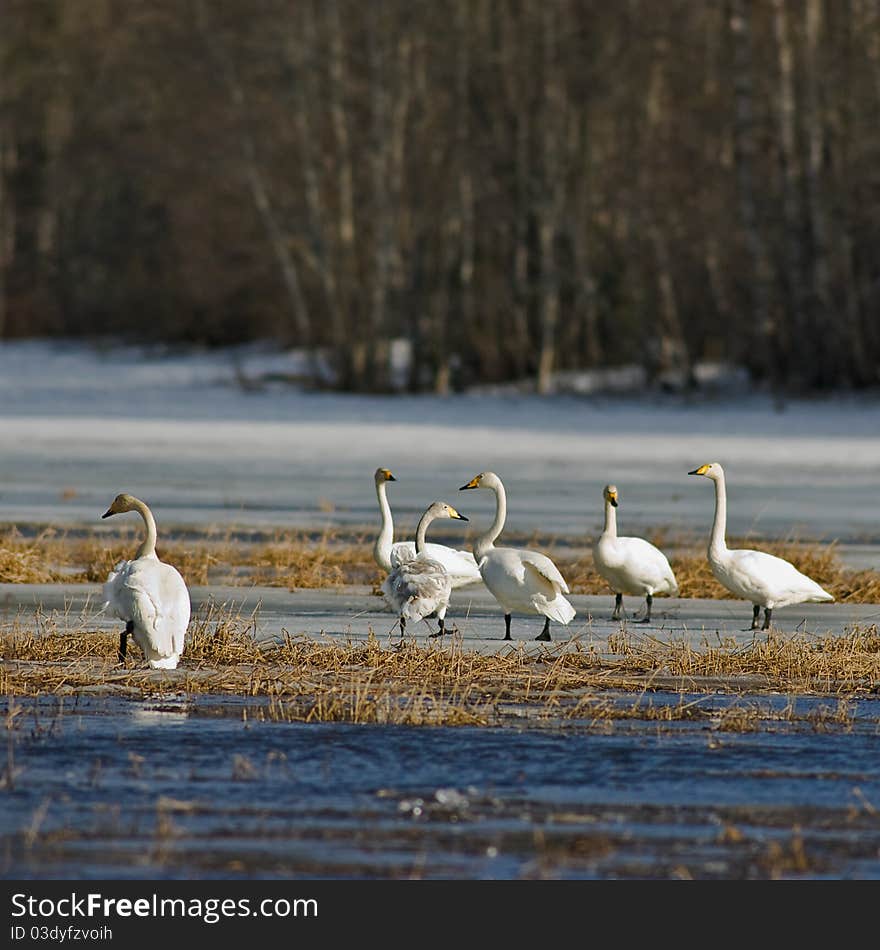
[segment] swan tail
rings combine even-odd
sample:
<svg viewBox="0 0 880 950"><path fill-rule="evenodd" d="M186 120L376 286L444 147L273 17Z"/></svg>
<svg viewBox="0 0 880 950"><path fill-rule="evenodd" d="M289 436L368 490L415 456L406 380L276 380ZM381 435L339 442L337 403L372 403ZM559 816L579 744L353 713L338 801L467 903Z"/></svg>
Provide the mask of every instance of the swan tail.
<svg viewBox="0 0 880 950"><path fill-rule="evenodd" d="M416 621L422 619L423 614L416 602L416 598L413 597L403 604L400 612L402 616L409 620Z"/></svg>
<svg viewBox="0 0 880 950"><path fill-rule="evenodd" d="M566 598L561 595L557 595L553 600L548 600L540 595L536 595L533 599L533 605L537 611L552 620L564 625L569 623L576 615L576 610Z"/></svg>
<svg viewBox="0 0 880 950"><path fill-rule="evenodd" d="M808 602L832 602L835 600L834 596L823 588L811 578L807 577L803 575L807 583L801 585L805 588L804 592L806 595L805 600Z"/></svg>

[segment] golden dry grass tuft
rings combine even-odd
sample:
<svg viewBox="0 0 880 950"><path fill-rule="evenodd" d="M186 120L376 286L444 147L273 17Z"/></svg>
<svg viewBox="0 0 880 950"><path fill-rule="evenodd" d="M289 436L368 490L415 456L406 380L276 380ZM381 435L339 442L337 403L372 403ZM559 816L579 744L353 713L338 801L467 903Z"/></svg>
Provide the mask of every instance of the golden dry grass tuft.
<svg viewBox="0 0 880 950"><path fill-rule="evenodd" d="M49 583L68 578L65 574L52 565L55 558L51 556L56 536L54 531L48 528L32 539L24 538L16 529L12 528L0 534L0 583Z"/></svg>
<svg viewBox="0 0 880 950"><path fill-rule="evenodd" d="M361 535L344 533L329 529L317 533L291 529L257 533L247 537L225 533L212 533L184 539L171 533L160 538L159 553L162 559L174 564L191 585L231 584L279 586L291 588L330 588L353 584L374 584L381 574L372 558L371 545ZM93 582L102 582L111 568L121 559L131 557L137 546L137 535L106 540L84 539L71 544L69 557L82 567L86 579Z"/></svg>
<svg viewBox="0 0 880 950"><path fill-rule="evenodd" d="M282 529L244 533L229 530L192 533L169 529L160 536L159 556L176 566L191 585L263 585L293 588L332 588L351 585L378 587L384 575L372 559L373 529L327 528L323 530ZM0 534L0 582L36 583L57 581L101 583L117 562L133 555L141 536L137 526L124 525L95 532L60 532L47 527L28 539L12 529ZM830 591L839 602L867 603L880 602L880 571L853 571L843 567L836 545L742 538L730 540L731 546L754 547L785 558ZM587 538L584 547L572 548L571 539L510 533L510 542L533 547L552 556L575 594L610 594L609 587L595 569ZM650 539L668 551L683 597L722 599L731 596L712 576L703 545L683 544L658 532ZM468 534L461 543L468 548L472 539Z"/></svg>
<svg viewBox="0 0 880 950"><path fill-rule="evenodd" d="M256 642L257 615L239 616L231 604L202 607L193 618L183 662L174 674L148 670L134 655L125 668L116 663L116 635L16 621L0 636L2 688L8 696L58 694L82 691L144 696L173 692L254 697L260 700L248 715L281 720L463 725L530 721L550 725L571 722L606 730L622 719L649 720L658 724L701 718L717 731L750 731L780 718L750 701L713 709L712 695L756 696L765 691L828 696L832 703L799 717L813 729L843 728L851 724L853 699L875 694L880 677L880 634L875 626L854 628L839 636L811 637L804 635L760 637L742 644L704 644L698 649L682 641L662 641L652 636L615 633L602 651L576 642L530 652L520 645L489 655L463 649L460 639L441 645L381 643L374 635L362 641L317 640L286 635L274 642ZM781 718L794 718L793 707Z"/></svg>

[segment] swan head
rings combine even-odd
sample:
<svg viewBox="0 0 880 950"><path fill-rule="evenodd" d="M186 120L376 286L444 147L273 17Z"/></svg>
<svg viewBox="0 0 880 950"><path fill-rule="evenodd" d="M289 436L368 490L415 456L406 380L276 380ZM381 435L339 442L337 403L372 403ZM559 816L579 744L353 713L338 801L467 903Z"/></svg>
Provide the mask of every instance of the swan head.
<svg viewBox="0 0 880 950"><path fill-rule="evenodd" d="M715 480L723 478L724 472L720 463L714 462L702 465L693 471L688 472L688 475L697 475L706 477Z"/></svg>
<svg viewBox="0 0 880 950"><path fill-rule="evenodd" d="M501 484L500 480L496 474L492 472L482 472L473 478L458 490L476 489L480 488L489 489L495 488Z"/></svg>
<svg viewBox="0 0 880 950"><path fill-rule="evenodd" d="M120 493L115 498L106 512L102 515L102 519L118 514L136 510L138 499L127 493Z"/></svg>
<svg viewBox="0 0 880 950"><path fill-rule="evenodd" d="M450 505L444 502L436 501L427 510L425 514L430 516L431 519L442 518L446 518L467 521L469 520Z"/></svg>
<svg viewBox="0 0 880 950"><path fill-rule="evenodd" d="M389 469L380 467L375 471L374 479L377 486L389 481L395 481L397 480L393 474Z"/></svg>
<svg viewBox="0 0 880 950"><path fill-rule="evenodd" d="M616 486L612 485L606 485L603 490L603 496L606 502L610 503L614 507L618 507L618 492Z"/></svg>

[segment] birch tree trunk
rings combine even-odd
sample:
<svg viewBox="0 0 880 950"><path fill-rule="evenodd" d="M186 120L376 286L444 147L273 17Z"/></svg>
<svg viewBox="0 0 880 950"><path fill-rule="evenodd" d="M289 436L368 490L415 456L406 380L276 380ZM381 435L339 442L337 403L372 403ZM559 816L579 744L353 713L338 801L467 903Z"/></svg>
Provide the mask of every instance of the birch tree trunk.
<svg viewBox="0 0 880 950"><path fill-rule="evenodd" d="M355 216L354 173L349 130L344 100L346 89L345 43L337 0L323 0L322 5L329 19L330 77L327 100L332 125L336 180L335 192L338 203L335 240L337 279L336 283L339 306L348 319L349 339L343 360L349 385L355 388L362 388L366 381L366 346L362 333L356 333L354 328L362 325L363 314L358 304L358 288L355 240Z"/></svg>
<svg viewBox="0 0 880 950"><path fill-rule="evenodd" d="M805 117L808 141L807 190L812 241L812 259L813 287L816 304L815 329L827 342L814 370L814 380L823 385L830 385L845 378L845 359L832 298L829 253L830 228L824 193L824 160L825 134L817 71L821 69L819 50L823 28L823 12L821 0L806 0Z"/></svg>
<svg viewBox="0 0 880 950"><path fill-rule="evenodd" d="M506 98L505 106L511 116L514 140L513 149L515 202L513 232L513 302L510 315L510 325L501 329L508 340L507 357L512 366L512 373L517 379L525 376L532 346L529 328L530 295L529 276L529 234L533 208L530 116L531 112L532 82L527 69L528 47L527 40L529 25L527 15L520 10L519 19L512 13L500 18L499 27L501 36L503 81Z"/></svg>
<svg viewBox="0 0 880 950"><path fill-rule="evenodd" d="M389 79L387 66L386 23L371 21L368 27L368 45L370 68L370 101L371 105L369 162L371 172L372 202L372 269L370 282L367 350L369 389L387 390L389 381L389 335L386 325L386 314L389 278L391 269L391 213L388 187L390 131Z"/></svg>
<svg viewBox="0 0 880 950"><path fill-rule="evenodd" d="M330 325L330 342L335 352L344 352L347 341L345 321L339 304L335 264L331 253L333 238L328 229L328 221L322 198L322 184L318 169L320 164L314 145L318 124L311 121L312 103L321 102L315 78L314 60L321 54L315 24L315 15L312 3L307 0L301 6L302 38L291 38L288 45L290 58L295 67L294 86L294 117L300 154L299 166L301 170L309 225L308 230L313 269L319 274ZM341 374L345 373L344 365L336 367Z"/></svg>
<svg viewBox="0 0 880 950"><path fill-rule="evenodd" d="M575 312L579 315L583 330L583 360L586 365L592 367L600 365L603 360L603 351L599 331L599 325L597 291L591 256L589 225L593 217L592 211L591 148L588 116L582 115L576 122L572 131L571 160L574 167L575 213L571 219L571 240L575 269Z"/></svg>
<svg viewBox="0 0 880 950"><path fill-rule="evenodd" d="M801 167L795 125L796 111L794 58L786 0L773 0L774 28L779 74L778 97L779 146L780 154L783 221L784 232L783 239L788 316L786 337L792 358L792 380L799 389L805 381L801 376L806 364L806 349L809 343L809 307L806 295L808 281L803 262L803 219L799 194Z"/></svg>
<svg viewBox="0 0 880 950"><path fill-rule="evenodd" d="M647 228L655 260L660 313L659 330L652 341L655 352L648 357L649 378L658 374L670 374L683 385L689 384L691 371L687 345L684 336L674 278L668 233L673 219L672 209L662 219L657 197L661 193L652 164L645 162L643 177L643 193L645 200ZM665 69L670 50L666 36L658 36L655 41L647 100L647 144L649 154L655 159L665 153L666 147L663 139L666 87Z"/></svg>
<svg viewBox="0 0 880 950"><path fill-rule="evenodd" d="M560 125L564 121L566 104L558 66L559 48L556 28L558 11L549 3L542 4L541 40L543 85L542 140L542 196L539 213L540 285L539 291L540 311L540 336L537 378L537 392L544 394L551 392L556 361L556 338L559 315L559 271L555 248L564 198L564 188L560 151L562 147Z"/></svg>
<svg viewBox="0 0 880 950"><path fill-rule="evenodd" d="M287 294L290 312L296 332L296 343L307 348L311 345L310 320L305 298L302 291L296 263L289 249L288 237L283 230L270 197L267 185L258 158L256 144L248 126L247 105L244 89L239 81L232 59L226 54L221 41L213 34L204 0L196 0L196 21L207 48L216 61L237 119L237 131L240 137L239 146L241 150L244 177L278 265Z"/></svg>
<svg viewBox="0 0 880 950"><path fill-rule="evenodd" d="M751 335L755 355L752 362L760 368L761 375L770 383L778 403L781 407L781 391L778 374L787 368L781 367L776 345L778 330L772 310L771 287L772 273L764 236L758 214L754 185L756 157L752 71L751 26L746 0L730 0L729 22L732 35L735 94L735 110L733 128L739 216L750 261L751 299L750 310L752 314Z"/></svg>

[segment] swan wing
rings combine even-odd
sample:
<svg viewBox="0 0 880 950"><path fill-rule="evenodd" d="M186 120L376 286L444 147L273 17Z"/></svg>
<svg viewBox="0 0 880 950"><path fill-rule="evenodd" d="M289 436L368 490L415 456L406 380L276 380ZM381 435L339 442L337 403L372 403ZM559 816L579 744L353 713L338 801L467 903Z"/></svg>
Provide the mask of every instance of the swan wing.
<svg viewBox="0 0 880 950"><path fill-rule="evenodd" d="M121 618L134 624L136 639L145 651L149 661L181 654L183 650L191 609L189 594L183 579L177 570L172 566L149 557L128 562L126 568L105 584L112 587L114 609Z"/></svg>
<svg viewBox="0 0 880 950"><path fill-rule="evenodd" d="M530 590L530 600L535 610L544 615L563 624L569 623L576 613L569 601L564 597L557 584L550 580L544 573L528 561L523 561L526 582Z"/></svg>
<svg viewBox="0 0 880 950"><path fill-rule="evenodd" d="M817 583L796 569L793 564L780 557L756 550L741 549L731 551L727 570L747 596L766 606L778 606L807 601L831 601L835 598Z"/></svg>
<svg viewBox="0 0 880 950"><path fill-rule="evenodd" d="M392 570L398 567L405 562L411 561L416 557L415 544L411 541L401 541L392 545L390 558L392 567Z"/></svg>
<svg viewBox="0 0 880 950"><path fill-rule="evenodd" d="M425 546L425 555L443 566L450 576L453 588L483 581L473 553L467 551L428 541ZM391 557L392 569L404 563L413 561L416 557L415 544L410 542L398 542L392 546Z"/></svg>
<svg viewBox="0 0 880 950"><path fill-rule="evenodd" d="M417 620L447 606L451 590L451 578L441 563L430 558L419 557L401 564L386 577L381 589L389 605L397 612L408 619Z"/></svg>
<svg viewBox="0 0 880 950"><path fill-rule="evenodd" d="M119 619L128 620L127 597L125 593L125 585L132 566L132 560L122 560L109 573L103 586L104 608L109 608Z"/></svg>
<svg viewBox="0 0 880 950"><path fill-rule="evenodd" d="M550 558L540 553L527 550L519 550L519 555L525 569L534 580L535 584L550 584L554 594L560 592L569 593L569 589L567 584L557 567Z"/></svg>
<svg viewBox="0 0 880 950"><path fill-rule="evenodd" d="M674 594L678 592L678 585L667 557L655 546L644 539L636 537L622 537L618 539L623 555L622 569L633 580L651 589L653 593L662 592Z"/></svg>

